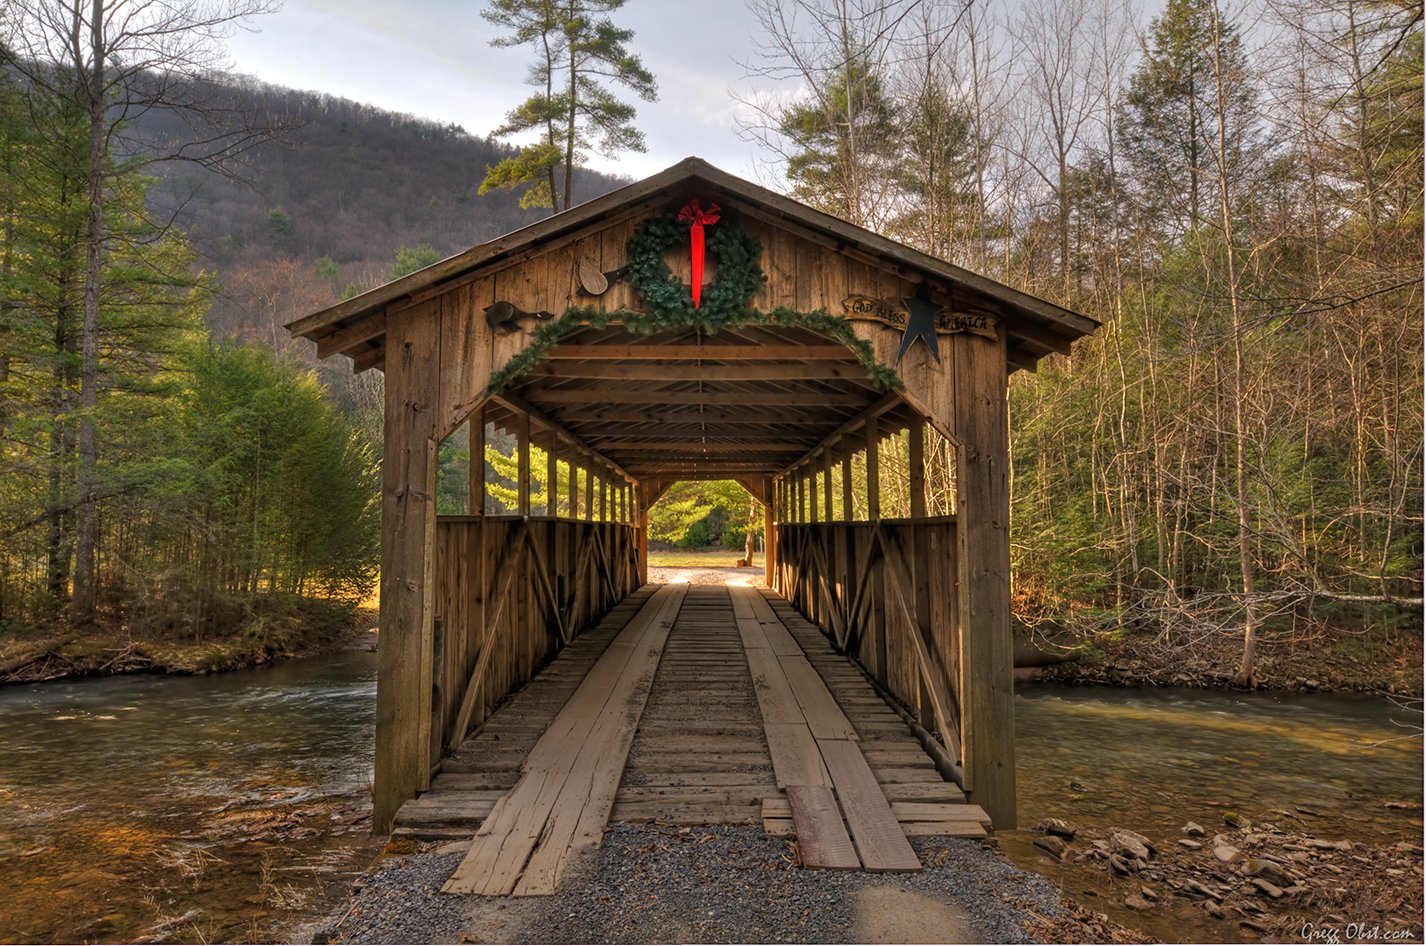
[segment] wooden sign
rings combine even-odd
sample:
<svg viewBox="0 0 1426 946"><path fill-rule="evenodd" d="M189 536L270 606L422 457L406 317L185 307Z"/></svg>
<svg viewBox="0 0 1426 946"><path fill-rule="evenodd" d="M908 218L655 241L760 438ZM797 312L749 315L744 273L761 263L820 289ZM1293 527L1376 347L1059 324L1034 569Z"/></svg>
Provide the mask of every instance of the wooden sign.
<svg viewBox="0 0 1426 946"><path fill-rule="evenodd" d="M903 330L907 328L909 313L907 307L902 302L859 295L850 295L843 300L845 317L854 321L874 321ZM935 315L935 329L938 334L969 333L995 340L998 323L998 317L990 315L977 313L951 312L943 309Z"/></svg>

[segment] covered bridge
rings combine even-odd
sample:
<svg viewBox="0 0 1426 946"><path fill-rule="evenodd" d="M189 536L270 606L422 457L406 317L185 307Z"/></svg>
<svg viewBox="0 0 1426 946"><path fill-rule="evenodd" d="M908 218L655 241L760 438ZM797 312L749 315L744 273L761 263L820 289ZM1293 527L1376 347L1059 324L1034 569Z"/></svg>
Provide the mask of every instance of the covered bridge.
<svg viewBox="0 0 1426 946"><path fill-rule="evenodd" d="M866 759L930 757L937 777L1003 827L1015 824L1015 796L1008 530L1007 377L1096 329L1095 321L918 252L693 159L293 323L291 332L386 376L375 829L388 831L403 804L441 783L483 792L484 833L516 804L547 808L576 782L587 812L567 816L584 838L603 830L633 739L703 735L697 745L772 756L764 818L775 822L786 789L801 834L826 803L847 813ZM648 509L674 481L736 479L765 509L767 591L646 588ZM688 672L687 687L741 673L756 690L761 742L737 748L726 693L661 730L642 714L653 672ZM922 745L840 754L883 724ZM715 762L671 786L721 784ZM942 798L929 788L893 805L922 818L915 798ZM502 782L482 753L510 767ZM481 462L489 444L509 463ZM583 745L598 745L599 757L580 762ZM534 828L530 847L553 828Z"/></svg>

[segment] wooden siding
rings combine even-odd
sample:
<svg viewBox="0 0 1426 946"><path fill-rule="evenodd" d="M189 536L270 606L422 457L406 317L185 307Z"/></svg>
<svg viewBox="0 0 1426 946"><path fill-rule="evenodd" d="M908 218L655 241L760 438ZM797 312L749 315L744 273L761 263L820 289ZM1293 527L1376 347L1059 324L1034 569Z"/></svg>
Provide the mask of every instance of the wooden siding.
<svg viewBox="0 0 1426 946"><path fill-rule="evenodd" d="M431 733L429 761L432 768L511 693L527 682L565 646L639 585L636 529L624 524L561 519L476 516L438 518L435 543L435 627Z"/></svg>

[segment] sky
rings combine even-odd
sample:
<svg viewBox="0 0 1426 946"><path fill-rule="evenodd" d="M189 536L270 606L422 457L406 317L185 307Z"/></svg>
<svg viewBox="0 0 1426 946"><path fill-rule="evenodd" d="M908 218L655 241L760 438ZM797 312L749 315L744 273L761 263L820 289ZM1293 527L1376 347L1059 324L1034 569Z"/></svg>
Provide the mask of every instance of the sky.
<svg viewBox="0 0 1426 946"><path fill-rule="evenodd" d="M507 112L532 92L525 82L534 52L527 47L494 48L489 43L500 31L479 16L482 3L456 0L286 0L279 12L256 18L228 43L234 71L277 85L319 91L444 123L453 122L475 135L487 135L502 123ZM742 177L757 178L756 147L737 136L735 92L748 89L744 68L733 60L748 51L754 23L742 0L631 0L612 15L617 25L635 31L631 46L659 82L659 101L647 104L626 91L619 96L639 108L635 124L646 134L647 153L625 153L613 160L592 154L588 167L640 179L693 154Z"/></svg>

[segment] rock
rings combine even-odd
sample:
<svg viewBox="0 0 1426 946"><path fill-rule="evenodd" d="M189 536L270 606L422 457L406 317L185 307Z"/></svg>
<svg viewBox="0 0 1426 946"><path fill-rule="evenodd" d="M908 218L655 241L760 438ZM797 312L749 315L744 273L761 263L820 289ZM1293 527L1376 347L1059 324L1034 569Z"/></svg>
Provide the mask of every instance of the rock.
<svg viewBox="0 0 1426 946"><path fill-rule="evenodd" d="M1041 829L1049 834L1068 839L1072 839L1075 837L1077 830L1075 826L1061 819L1047 819L1041 823Z"/></svg>
<svg viewBox="0 0 1426 946"><path fill-rule="evenodd" d="M1239 920L1239 926L1248 931L1262 935L1267 932L1267 928L1263 924L1250 920Z"/></svg>
<svg viewBox="0 0 1426 946"><path fill-rule="evenodd" d="M1223 919L1226 915L1221 905L1213 900L1206 900L1204 903L1204 908L1209 914L1218 919Z"/></svg>
<svg viewBox="0 0 1426 946"><path fill-rule="evenodd" d="M1241 852L1234 846L1226 845L1218 845L1213 848L1213 854L1216 859L1223 863L1230 863L1241 856Z"/></svg>
<svg viewBox="0 0 1426 946"><path fill-rule="evenodd" d="M1309 838L1304 842L1307 847L1317 850L1332 851L1349 851L1353 848L1351 842L1345 840L1337 841Z"/></svg>
<svg viewBox="0 0 1426 946"><path fill-rule="evenodd" d="M1308 888L1300 884L1294 884L1284 889L1284 895L1295 896L1307 892Z"/></svg>
<svg viewBox="0 0 1426 946"><path fill-rule="evenodd" d="M1133 832L1117 830L1110 833L1108 840L1113 851L1118 854L1122 854L1141 860L1149 858L1150 852L1142 837Z"/></svg>
<svg viewBox="0 0 1426 946"><path fill-rule="evenodd" d="M1078 781L1072 781L1068 783L1068 788L1072 791L1081 793L1088 792L1091 790L1085 785Z"/></svg>
<svg viewBox="0 0 1426 946"><path fill-rule="evenodd" d="M1101 839L1091 839L1091 845L1098 851L1108 853L1109 851L1109 843Z"/></svg>
<svg viewBox="0 0 1426 946"><path fill-rule="evenodd" d="M1224 822L1235 829L1246 830L1252 826L1252 821L1244 817L1235 812L1224 812L1223 818Z"/></svg>
<svg viewBox="0 0 1426 946"><path fill-rule="evenodd" d="M1130 909L1140 911L1151 909L1152 904L1141 896L1132 894L1124 899L1124 905Z"/></svg>
<svg viewBox="0 0 1426 946"><path fill-rule="evenodd" d="M1196 850L1201 849L1203 843L1186 838L1178 839L1178 844L1183 847L1192 850Z"/></svg>
<svg viewBox="0 0 1426 946"><path fill-rule="evenodd" d="M1112 872L1126 877L1131 871L1131 865L1115 853L1109 856L1109 862Z"/></svg>
<svg viewBox="0 0 1426 946"><path fill-rule="evenodd" d="M1205 829L1193 821L1188 821L1181 830L1185 835L1194 838L1203 837L1206 833Z"/></svg>
<svg viewBox="0 0 1426 946"><path fill-rule="evenodd" d="M1260 877L1253 879L1252 884L1259 890L1266 894L1273 899L1281 899L1284 894L1283 890L1274 884Z"/></svg>
<svg viewBox="0 0 1426 946"><path fill-rule="evenodd" d="M1158 899L1158 894L1150 887L1141 885L1140 890L1140 894L1146 899L1150 901L1154 901Z"/></svg>
<svg viewBox="0 0 1426 946"><path fill-rule="evenodd" d="M1248 858L1244 865L1245 872L1252 877L1260 877L1276 885L1283 886L1291 883L1291 879L1280 864L1272 860L1263 858Z"/></svg>
<svg viewBox="0 0 1426 946"><path fill-rule="evenodd" d="M1033 843L1036 848L1059 861L1063 861L1068 847L1059 837L1047 836L1036 838Z"/></svg>

